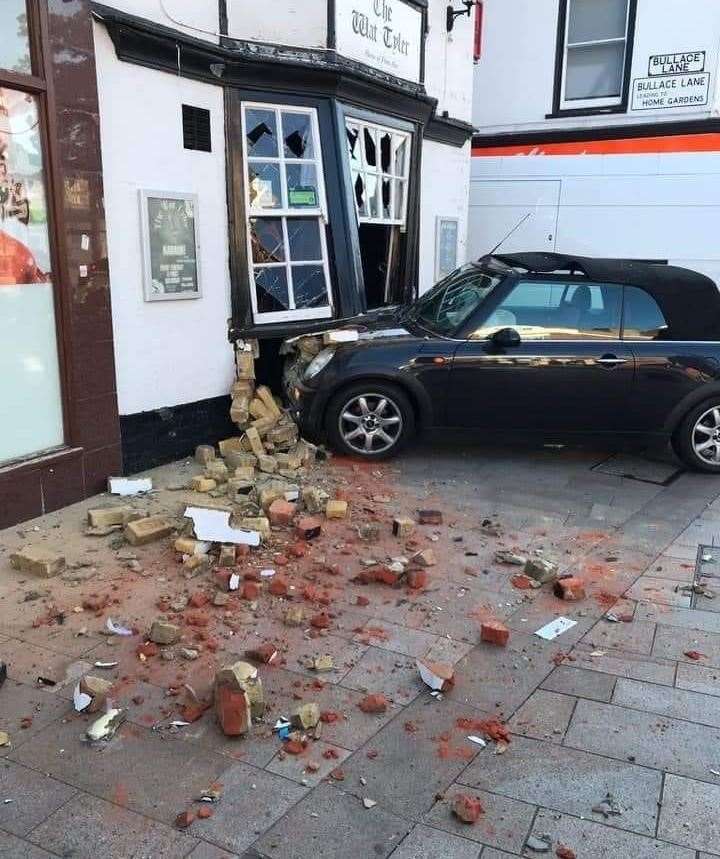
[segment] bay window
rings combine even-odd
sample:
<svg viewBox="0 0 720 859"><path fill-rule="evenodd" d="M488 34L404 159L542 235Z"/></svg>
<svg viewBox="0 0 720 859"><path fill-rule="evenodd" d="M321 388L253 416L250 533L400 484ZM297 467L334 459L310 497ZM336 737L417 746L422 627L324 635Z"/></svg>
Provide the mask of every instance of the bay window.
<svg viewBox="0 0 720 859"><path fill-rule="evenodd" d="M326 231L327 211L316 109L244 102L242 112L242 126L245 143L245 208L247 219L248 263L253 311L255 322L277 322L328 317L332 314Z"/></svg>

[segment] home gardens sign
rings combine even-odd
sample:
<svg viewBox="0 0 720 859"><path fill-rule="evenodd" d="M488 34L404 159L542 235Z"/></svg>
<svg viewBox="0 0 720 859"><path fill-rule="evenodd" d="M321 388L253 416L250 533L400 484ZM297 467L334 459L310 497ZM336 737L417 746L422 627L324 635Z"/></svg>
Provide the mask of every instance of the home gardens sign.
<svg viewBox="0 0 720 859"><path fill-rule="evenodd" d="M335 0L336 16L336 48L338 53L396 77L416 82L420 81L422 41L422 13L402 0Z"/></svg>

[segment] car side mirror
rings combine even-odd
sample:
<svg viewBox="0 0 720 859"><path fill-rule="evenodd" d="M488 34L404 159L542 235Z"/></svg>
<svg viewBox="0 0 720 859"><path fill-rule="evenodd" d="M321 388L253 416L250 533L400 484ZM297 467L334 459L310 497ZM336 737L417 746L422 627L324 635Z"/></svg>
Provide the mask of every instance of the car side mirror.
<svg viewBox="0 0 720 859"><path fill-rule="evenodd" d="M495 345L505 348L510 348L519 346L521 342L521 338L520 335L516 329L510 327L506 327L495 332L490 338Z"/></svg>

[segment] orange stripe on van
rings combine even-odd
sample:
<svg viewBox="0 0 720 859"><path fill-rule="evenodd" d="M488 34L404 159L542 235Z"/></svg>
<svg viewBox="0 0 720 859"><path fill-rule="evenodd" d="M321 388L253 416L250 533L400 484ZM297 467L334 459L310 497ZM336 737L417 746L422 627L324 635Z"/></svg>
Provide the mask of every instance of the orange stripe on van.
<svg viewBox="0 0 720 859"><path fill-rule="evenodd" d="M720 133L670 135L659 137L641 137L624 139L579 141L556 143L537 143L503 146L473 147L472 152L473 157L490 157L524 155L529 156L554 155L594 155L671 153L690 152L720 152Z"/></svg>

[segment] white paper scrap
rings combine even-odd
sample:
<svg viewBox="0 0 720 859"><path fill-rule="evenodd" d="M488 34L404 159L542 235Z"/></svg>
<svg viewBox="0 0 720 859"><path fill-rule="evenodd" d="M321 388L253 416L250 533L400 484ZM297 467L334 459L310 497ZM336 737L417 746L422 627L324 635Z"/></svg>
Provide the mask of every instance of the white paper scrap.
<svg viewBox="0 0 720 859"><path fill-rule="evenodd" d="M485 748L487 744L483 738L473 735L468 735L467 739L483 748Z"/></svg>
<svg viewBox="0 0 720 859"><path fill-rule="evenodd" d="M108 480L108 489L111 494L123 496L132 496L150 491L153 487L151 478L133 478L111 477Z"/></svg>
<svg viewBox="0 0 720 859"><path fill-rule="evenodd" d="M536 631L535 635L545 640L553 640L577 624L578 622L565 617L559 617L545 625Z"/></svg>
<svg viewBox="0 0 720 859"><path fill-rule="evenodd" d="M115 623L112 618L108 617L106 621L106 627L109 632L115 635L124 636L132 636L133 634L132 630L128 628Z"/></svg>
<svg viewBox="0 0 720 859"><path fill-rule="evenodd" d="M230 591L234 591L239 589L240 579L240 575L235 573L230 575L229 581L228 583L228 587Z"/></svg>
<svg viewBox="0 0 720 859"><path fill-rule="evenodd" d="M192 519L196 538L204 541L239 544L243 544L257 547L260 543L260 534L256 531L247 531L231 527L229 521L231 513L226 510L196 507L187 507L184 514L188 518Z"/></svg>
<svg viewBox="0 0 720 859"><path fill-rule="evenodd" d="M275 574L275 570L273 569L264 569L266 570L261 570L260 573L261 577L266 578L270 578L274 576Z"/></svg>
<svg viewBox="0 0 720 859"><path fill-rule="evenodd" d="M92 700L91 696L81 691L79 682L74 689L73 702L74 700L74 707L77 712L81 712L88 707Z"/></svg>

